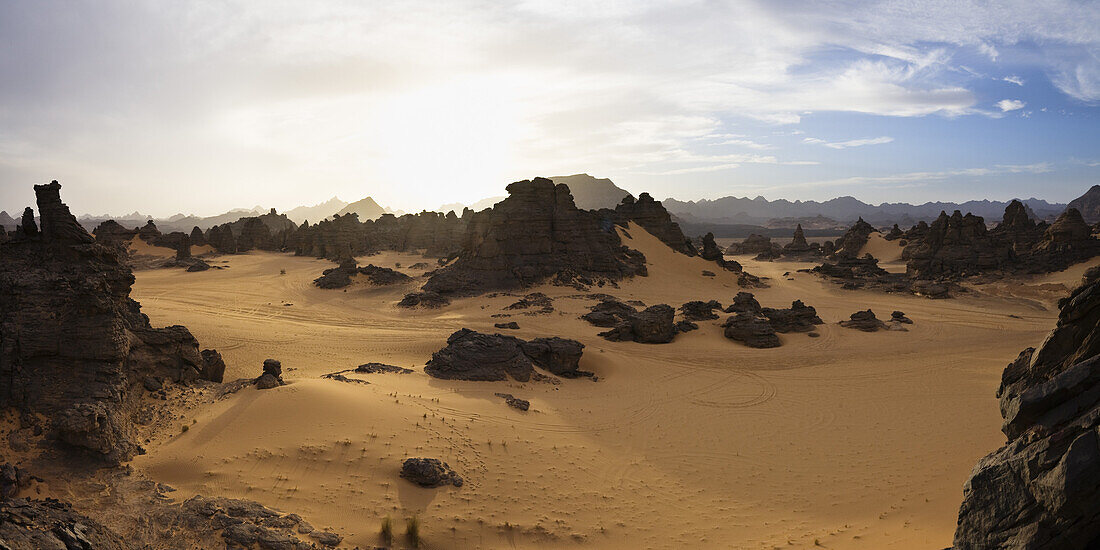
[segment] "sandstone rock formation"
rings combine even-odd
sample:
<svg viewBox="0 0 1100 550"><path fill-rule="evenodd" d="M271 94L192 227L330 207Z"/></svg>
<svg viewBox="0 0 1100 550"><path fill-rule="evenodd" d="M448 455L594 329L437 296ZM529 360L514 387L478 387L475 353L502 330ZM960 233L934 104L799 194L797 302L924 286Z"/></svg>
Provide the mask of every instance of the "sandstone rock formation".
<svg viewBox="0 0 1100 550"><path fill-rule="evenodd" d="M370 264L358 268L354 259L347 258L338 267L325 270L320 277L314 280L314 284L320 288L329 289L342 288L350 285L352 276L362 276L371 284L377 286L383 286L407 282L413 280L409 276L395 270Z"/></svg>
<svg viewBox="0 0 1100 550"><path fill-rule="evenodd" d="M503 399L504 399L507 405L522 411L528 411L530 407L530 402L527 400L514 397L512 394L504 393L495 393L494 395Z"/></svg>
<svg viewBox="0 0 1100 550"><path fill-rule="evenodd" d="M0 547L9 549L78 550L88 549L103 550L129 550L133 547L130 542L93 519L73 511L71 505L54 499L38 500L18 499L0 500Z"/></svg>
<svg viewBox="0 0 1100 550"><path fill-rule="evenodd" d="M659 201L654 200L649 193L642 192L636 200L630 196L623 198L621 203L613 210L603 209L597 212L601 220L608 220L625 228L628 222L633 221L673 249L689 256L696 256L698 252L688 239L684 235L679 225L672 220L671 216Z"/></svg>
<svg viewBox="0 0 1100 550"><path fill-rule="evenodd" d="M811 332L815 325L823 324L814 307L805 305L801 300L794 300L790 308L785 309L769 308L762 308L760 312L768 321L772 328L778 333L799 332Z"/></svg>
<svg viewBox="0 0 1100 550"><path fill-rule="evenodd" d="M1038 348L1027 348L1005 370L997 393L1004 422L1002 430L1009 439L1004 446L980 460L966 483L953 546L959 550L994 548L1032 548L1036 549L1093 548L1100 542L1100 349L1100 269L1087 272L1083 284L1062 302L1056 327Z"/></svg>
<svg viewBox="0 0 1100 550"><path fill-rule="evenodd" d="M38 414L47 419L47 439L70 449L82 450L111 464L125 461L142 451L136 437L134 420L142 392L138 388L147 376L184 383L202 378L204 365L197 342L183 326L153 329L137 303L128 297L134 278L116 249L98 244L78 223L59 198L60 185L55 182L35 187L43 228L41 232L24 231L21 237L0 245L0 380L0 406Z"/></svg>
<svg viewBox="0 0 1100 550"><path fill-rule="evenodd" d="M762 309L761 306L752 293L742 291L737 294L731 304L724 311L727 313L758 313Z"/></svg>
<svg viewBox="0 0 1100 550"><path fill-rule="evenodd" d="M510 196L489 209L471 215L462 251L457 260L434 273L424 286L424 290L443 294L480 292L497 289L518 289L549 279L587 282L612 281L646 273L644 256L623 246L617 234L609 226L601 226L596 215L576 208L567 187L543 178L512 183L507 187Z"/></svg>
<svg viewBox="0 0 1100 550"><path fill-rule="evenodd" d="M430 309L435 309L446 306L450 304L450 299L438 293L429 291L407 293L397 305L404 308L414 308L418 307Z"/></svg>
<svg viewBox="0 0 1100 550"><path fill-rule="evenodd" d="M745 312L729 317L723 324L725 337L742 343L747 346L755 348L772 348L781 346L779 338L766 317L756 313Z"/></svg>
<svg viewBox="0 0 1100 550"><path fill-rule="evenodd" d="M859 218L855 224L835 243L836 250L833 254L834 257L857 257L864 246L868 241L870 234L877 231L876 229L861 218Z"/></svg>
<svg viewBox="0 0 1100 550"><path fill-rule="evenodd" d="M872 309L856 312L851 315L849 320L839 322L840 326L868 332L874 332L878 330L887 328L886 324L877 318Z"/></svg>
<svg viewBox="0 0 1100 550"><path fill-rule="evenodd" d="M400 476L422 487L433 488L445 485L452 485L460 488L463 484L463 479L446 463L434 458L408 458L403 462Z"/></svg>
<svg viewBox="0 0 1100 550"><path fill-rule="evenodd" d="M271 389L285 384L282 378L282 367L280 361L272 359L266 359L263 363L263 370L261 375L253 381L258 389Z"/></svg>
<svg viewBox="0 0 1100 550"><path fill-rule="evenodd" d="M576 341L559 338L539 338L528 342L511 336L485 334L467 329L461 329L450 336L445 347L434 353L424 369L427 374L436 378L484 381L494 381L505 380L509 377L520 382L530 381L535 365L560 376L571 377L584 375L578 368L584 345Z"/></svg>
<svg viewBox="0 0 1100 550"><path fill-rule="evenodd" d="M709 320L718 319L719 317L715 310L722 311L722 306L717 300L711 300L707 302L699 301L691 301L683 304L679 309L685 320L692 321Z"/></svg>
<svg viewBox="0 0 1100 550"><path fill-rule="evenodd" d="M777 253L778 245L774 244L769 237L756 234L752 234L740 243L734 243L729 246L725 252L731 255L757 255L772 256Z"/></svg>

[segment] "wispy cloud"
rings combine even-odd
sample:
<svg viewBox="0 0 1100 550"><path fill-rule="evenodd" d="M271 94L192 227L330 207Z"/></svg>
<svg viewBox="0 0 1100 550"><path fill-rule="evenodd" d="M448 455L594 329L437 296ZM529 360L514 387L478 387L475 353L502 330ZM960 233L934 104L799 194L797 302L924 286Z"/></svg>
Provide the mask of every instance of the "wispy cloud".
<svg viewBox="0 0 1100 550"><path fill-rule="evenodd" d="M912 184L924 182L940 181L960 177L974 177L995 176L1009 174L1040 174L1052 172L1053 168L1050 163L1044 162L1026 165L996 165L991 167L962 169L939 171L925 171L911 172L879 176L859 176L801 183L793 187L818 187L877 184Z"/></svg>
<svg viewBox="0 0 1100 550"><path fill-rule="evenodd" d="M1018 86L1024 86L1025 82L1021 77L1013 75L1002 78L1003 81L1014 84Z"/></svg>
<svg viewBox="0 0 1100 550"><path fill-rule="evenodd" d="M872 138L848 140L849 141L831 142L817 138L808 137L803 139L804 143L820 145L830 148L837 149L842 149L889 143L894 141L894 138L886 136Z"/></svg>
<svg viewBox="0 0 1100 550"><path fill-rule="evenodd" d="M1003 99L994 104L1003 112L1008 112L1021 109L1025 107L1026 103L1020 100L1008 99Z"/></svg>

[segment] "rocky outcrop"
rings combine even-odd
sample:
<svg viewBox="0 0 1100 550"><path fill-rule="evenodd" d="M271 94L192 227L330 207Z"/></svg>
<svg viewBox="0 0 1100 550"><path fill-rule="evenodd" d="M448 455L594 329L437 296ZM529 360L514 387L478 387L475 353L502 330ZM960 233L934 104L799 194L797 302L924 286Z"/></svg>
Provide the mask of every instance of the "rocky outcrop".
<svg viewBox="0 0 1100 550"><path fill-rule="evenodd" d="M56 500L0 499L0 548L21 549L81 550L85 549L106 550L128 550L135 548L129 541L93 519L74 511L70 504Z"/></svg>
<svg viewBox="0 0 1100 550"><path fill-rule="evenodd" d="M536 365L557 375L568 377L580 375L579 362L585 346L577 341L558 338L539 338L528 342L515 337L496 334L486 334L462 328L450 336L445 347L434 353L424 369L427 374L437 378L482 381L500 381L509 378L522 382L530 381Z"/></svg>
<svg viewBox="0 0 1100 550"><path fill-rule="evenodd" d="M361 276L371 284L377 286L383 286L403 283L413 280L409 276L395 270L370 264L359 268L354 259L344 259L338 267L325 270L320 277L314 280L315 285L324 289L332 289L345 287L351 284L353 276Z"/></svg>
<svg viewBox="0 0 1100 550"><path fill-rule="evenodd" d="M262 374L254 380L254 384L259 389L270 389L284 385L286 384L282 378L282 367L280 361L273 359L267 359L263 361L262 370Z"/></svg>
<svg viewBox="0 0 1100 550"><path fill-rule="evenodd" d="M429 458L408 458L403 462L400 476L405 479L422 487L432 488L449 485L460 488L463 484L463 480L448 464L437 459Z"/></svg>
<svg viewBox="0 0 1100 550"><path fill-rule="evenodd" d="M868 242L870 234L878 231L872 226L860 217L855 224L839 239L835 243L836 250L833 254L833 257L841 258L846 257L857 257L864 246Z"/></svg>
<svg viewBox="0 0 1100 550"><path fill-rule="evenodd" d="M779 333L800 332L809 332L813 330L815 325L820 325L824 323L818 316L814 307L805 305L801 300L794 300L790 308L785 309L771 308L762 308L760 312L768 321L774 330Z"/></svg>
<svg viewBox="0 0 1100 550"><path fill-rule="evenodd" d="M1094 548L1100 541L1100 359L1100 269L1087 272L1084 283L1062 302L1056 327L1038 348L1027 348L1005 370L997 394L1004 423L1002 429L1008 439L1005 445L979 461L965 485L953 546L959 550L972 550L988 548L1079 549Z"/></svg>
<svg viewBox="0 0 1100 550"><path fill-rule="evenodd" d="M761 311L761 306L752 293L742 291L737 294L731 304L724 311L727 313L757 313Z"/></svg>
<svg viewBox="0 0 1100 550"><path fill-rule="evenodd" d="M530 403L529 400L517 398L511 394L505 393L495 393L494 395L503 399L504 399L507 405L522 411L528 411L530 407Z"/></svg>
<svg viewBox="0 0 1100 550"><path fill-rule="evenodd" d="M1092 228L1084 222L1079 211L1074 208L1068 208L1046 230L1022 263L1028 266L1031 272L1055 271L1064 269L1075 263L1087 260L1100 254L1100 241L1092 236Z"/></svg>
<svg viewBox="0 0 1100 550"><path fill-rule="evenodd" d="M840 326L868 332L873 332L887 328L886 324L877 318L872 309L856 312L851 315L849 320L839 322Z"/></svg>
<svg viewBox="0 0 1100 550"><path fill-rule="evenodd" d="M630 341L642 343L670 343L678 332L674 322L675 312L671 306L664 304L651 306L640 312L636 311L619 322L608 331L598 334L609 341Z"/></svg>
<svg viewBox="0 0 1100 550"><path fill-rule="evenodd" d="M731 255L763 255L769 257L773 257L780 250L778 245L772 242L770 237L755 234L751 234L740 243L734 243L729 246L725 252Z"/></svg>
<svg viewBox="0 0 1100 550"><path fill-rule="evenodd" d="M1004 267L1012 257L1011 247L1008 243L989 234L982 218L971 214L964 216L956 210L950 217L944 211L928 228L927 234L919 240L911 240L902 253L902 259L907 261L907 271L911 277L924 279L965 276L972 275Z"/></svg>
<svg viewBox="0 0 1100 550"><path fill-rule="evenodd" d="M699 253L684 234L679 226L660 202L653 199L650 194L642 192L636 200L631 196L624 197L614 210L602 209L597 212L601 220L609 221L624 227L632 221L673 249L689 256L695 256Z"/></svg>
<svg viewBox="0 0 1100 550"><path fill-rule="evenodd" d="M822 255L821 247L816 243L810 243L806 240L802 226L798 224L794 232L791 242L783 246L782 255L785 259L792 260L806 260L816 258Z"/></svg>
<svg viewBox="0 0 1100 550"><path fill-rule="evenodd" d="M740 342L749 347L758 348L772 348L781 346L779 338L767 318L755 313L745 312L729 317L723 324L725 337Z"/></svg>
<svg viewBox="0 0 1100 550"><path fill-rule="evenodd" d="M895 223L888 233L883 236L886 241L892 241L900 239L904 237L904 233L899 227L897 223Z"/></svg>
<svg viewBox="0 0 1100 550"><path fill-rule="evenodd" d="M407 308L418 308L435 309L444 307L450 304L450 299L438 293L429 291L423 291L406 294L401 301L398 302L398 307Z"/></svg>
<svg viewBox="0 0 1100 550"><path fill-rule="evenodd" d="M685 320L692 321L709 320L718 319L719 315L714 310L722 311L722 305L717 300L711 300L707 302L699 301L690 301L682 305L679 309Z"/></svg>
<svg viewBox="0 0 1100 550"><path fill-rule="evenodd" d="M133 239L138 233L138 229L127 229L120 224L113 220L106 220L98 225L93 231L96 242L107 246L113 246L123 251L127 243Z"/></svg>
<svg viewBox="0 0 1100 550"><path fill-rule="evenodd" d="M0 405L38 414L47 419L47 438L68 448L84 451L109 463L123 462L142 451L135 433L134 417L140 404L140 384L149 376L173 382L193 382L203 377L203 360L196 341L184 326L153 329L137 303L128 297L135 278L116 249L97 244L60 201L57 182L35 187L44 230L38 235L0 244L0 380Z"/></svg>
<svg viewBox="0 0 1100 550"><path fill-rule="evenodd" d="M553 278L556 282L577 281L582 284L616 280L646 273L644 255L623 246L618 236L610 226L601 226L596 215L576 208L567 187L543 178L512 183L507 187L510 196L489 209L471 215L462 251L453 263L435 272L424 286L424 290L445 294L468 294L500 289L518 289Z"/></svg>

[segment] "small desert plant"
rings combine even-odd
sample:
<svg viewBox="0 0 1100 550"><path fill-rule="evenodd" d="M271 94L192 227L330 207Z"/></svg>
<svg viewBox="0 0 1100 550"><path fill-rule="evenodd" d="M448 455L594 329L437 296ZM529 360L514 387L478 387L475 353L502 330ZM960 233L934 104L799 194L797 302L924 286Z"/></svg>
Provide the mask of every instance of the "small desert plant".
<svg viewBox="0 0 1100 550"><path fill-rule="evenodd" d="M284 268L285 269L280 269L280 275L286 275L286 269Z"/></svg>
<svg viewBox="0 0 1100 550"><path fill-rule="evenodd" d="M188 425L185 425L181 426L181 432L184 433L188 431L189 430L189 426Z"/></svg>
<svg viewBox="0 0 1100 550"><path fill-rule="evenodd" d="M406 537L409 543L415 548L419 548L420 538L420 524L418 516L414 515L406 520Z"/></svg>
<svg viewBox="0 0 1100 550"><path fill-rule="evenodd" d="M381 521L380 535L383 541L387 546L392 545L393 535L393 529L391 516L386 515Z"/></svg>

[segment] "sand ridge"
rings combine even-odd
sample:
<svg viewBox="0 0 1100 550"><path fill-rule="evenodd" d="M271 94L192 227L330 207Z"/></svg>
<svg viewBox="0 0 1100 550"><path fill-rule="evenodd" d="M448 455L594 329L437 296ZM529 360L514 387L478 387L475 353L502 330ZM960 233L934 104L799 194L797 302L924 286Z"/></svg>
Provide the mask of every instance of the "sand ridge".
<svg viewBox="0 0 1100 550"><path fill-rule="evenodd" d="M975 460L1002 443L995 391L1002 369L1025 343L1041 341L1056 315L1048 302L978 294L938 301L869 291L848 291L795 269L811 265L738 259L752 273L769 277L770 288L753 291L764 306L785 307L796 298L816 307L825 322L817 339L801 334L781 335L783 348L755 350L724 339L717 320L662 346L605 341L579 317L594 301L573 288L546 286L535 289L554 297L555 312L538 316L503 309L518 296L463 298L440 310L401 310L393 304L422 281L382 288L356 284L346 291L317 289L310 282L333 263L269 252L222 256L230 268L196 273L173 270L140 271L133 293L155 325L184 323L204 345L224 353L228 379L256 376L266 357L282 359L288 386L264 392L250 388L183 415L191 430L153 441L134 464L140 474L177 486L179 499L197 493L247 497L343 532L348 546L376 544L380 518L419 515L429 548L669 548L674 547L789 548L922 548L949 546L964 482ZM494 332L493 322L518 321L517 337L560 336L578 339L587 346L580 368L595 372L600 380L564 380L559 384L438 381L423 374L422 365L458 327ZM625 244L646 253L650 276L592 290L648 304L717 299L726 304L739 289L732 274L672 251L634 224L623 235ZM463 488L419 489L396 476L406 456L438 457L450 463L468 481ZM883 316L898 308L915 321L908 332L863 333L839 327L836 322L868 306ZM414 369L412 374L359 375L368 385L322 380L320 375L375 360ZM424 261L415 254L388 252L358 260L390 267ZM514 411L492 394L503 391L531 401L531 412ZM1070 275L1062 275L1034 284L1071 284Z"/></svg>

